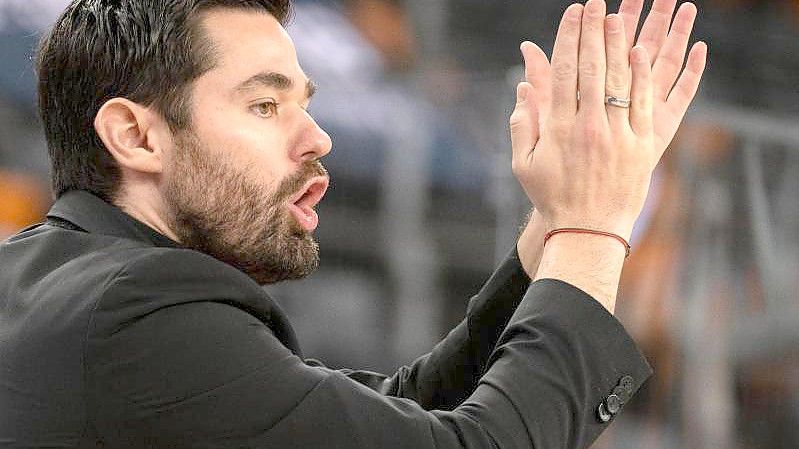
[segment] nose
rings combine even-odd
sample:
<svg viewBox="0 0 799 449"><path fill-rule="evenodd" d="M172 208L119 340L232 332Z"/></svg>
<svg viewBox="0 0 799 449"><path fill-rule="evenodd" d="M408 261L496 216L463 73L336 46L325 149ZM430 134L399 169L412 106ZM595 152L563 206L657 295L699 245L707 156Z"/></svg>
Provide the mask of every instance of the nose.
<svg viewBox="0 0 799 449"><path fill-rule="evenodd" d="M319 159L329 154L332 148L332 141L330 137L315 121L311 116L306 113L307 122L302 132L301 142L296 148L296 157L301 161L314 160Z"/></svg>

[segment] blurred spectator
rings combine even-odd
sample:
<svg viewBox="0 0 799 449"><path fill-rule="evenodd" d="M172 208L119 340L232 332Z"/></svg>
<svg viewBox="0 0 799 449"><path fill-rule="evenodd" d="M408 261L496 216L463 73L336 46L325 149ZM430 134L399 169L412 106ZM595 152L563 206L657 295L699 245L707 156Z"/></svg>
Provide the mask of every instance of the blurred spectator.
<svg viewBox="0 0 799 449"><path fill-rule="evenodd" d="M49 198L38 181L24 174L10 172L0 169L0 240L4 239L23 228L27 226L41 221L49 205Z"/></svg>
<svg viewBox="0 0 799 449"><path fill-rule="evenodd" d="M498 72L503 74L507 69L520 63L519 45L524 39L537 43L549 55L554 42L556 28L563 11L573 2L569 0L551 0L532 2L525 0L507 0L500 2L488 2L481 0L457 0L457 6L449 11L447 24L448 40L454 44L450 47L459 63L473 72ZM614 2L609 0L609 11Z"/></svg>
<svg viewBox="0 0 799 449"><path fill-rule="evenodd" d="M353 25L361 34L380 54L388 72L402 72L412 69L416 59L416 49L415 34L407 12L403 6L403 0L345 0L345 13Z"/></svg>
<svg viewBox="0 0 799 449"><path fill-rule="evenodd" d="M35 121L29 111L20 111L5 104L0 97L0 240L24 227L41 220L50 204L46 181L47 161L44 140L35 125Z"/></svg>
<svg viewBox="0 0 799 449"><path fill-rule="evenodd" d="M69 2L68 0L1 0L0 5L0 61L4 61L0 66L0 95L13 102L18 107L28 108L32 109L35 104L36 83L33 68L32 58L41 32L50 25Z"/></svg>
<svg viewBox="0 0 799 449"><path fill-rule="evenodd" d="M45 141L36 119L35 103L36 78L34 73L32 60L40 32L48 26L68 2L64 0L3 0L0 4L0 91L0 239L34 223L41 221L50 203L46 180L48 165Z"/></svg>
<svg viewBox="0 0 799 449"><path fill-rule="evenodd" d="M295 18L288 28L296 45L301 65L320 87L310 107L316 120L333 136L334 151L325 159L333 174L373 184L378 182L386 160L386 152L393 148L401 150L403 142L397 140L397 128L403 126L403 120L414 123L398 135L416 133L425 141L422 157L433 170L432 182L447 188L480 192L484 185L485 175L481 153L467 142L459 139L452 123L430 105L413 86L413 79L408 75L415 59L414 33L401 2L396 0L365 0L329 1L299 0L295 6Z"/></svg>
<svg viewBox="0 0 799 449"><path fill-rule="evenodd" d="M697 37L710 42L710 71L703 88L706 98L736 105L775 112L799 115L799 91L796 87L795 79L799 71L799 8L796 0L701 0L697 2L701 11L696 30Z"/></svg>

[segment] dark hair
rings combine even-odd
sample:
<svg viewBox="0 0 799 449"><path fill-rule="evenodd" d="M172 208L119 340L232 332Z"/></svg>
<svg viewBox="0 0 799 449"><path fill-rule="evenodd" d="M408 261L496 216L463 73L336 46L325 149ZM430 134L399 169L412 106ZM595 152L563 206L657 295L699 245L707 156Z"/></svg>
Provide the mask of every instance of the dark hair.
<svg viewBox="0 0 799 449"><path fill-rule="evenodd" d="M283 25L288 18L291 0L73 0L40 43L37 61L40 112L47 140L52 167L52 189L56 198L69 189L87 190L110 202L118 192L120 181L120 169L95 132L93 124L96 114L104 103L113 97L123 97L146 106L152 106L163 115L173 130L187 129L191 124L190 84L216 64L211 45L199 26L201 13L215 7L255 9L270 13Z"/></svg>

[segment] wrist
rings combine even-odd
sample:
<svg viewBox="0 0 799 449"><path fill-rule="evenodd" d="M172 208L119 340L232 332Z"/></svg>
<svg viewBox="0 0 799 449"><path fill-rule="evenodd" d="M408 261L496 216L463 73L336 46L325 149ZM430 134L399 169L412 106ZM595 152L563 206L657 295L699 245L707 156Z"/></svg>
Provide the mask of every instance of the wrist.
<svg viewBox="0 0 799 449"><path fill-rule="evenodd" d="M543 249L542 242L546 234L544 222L539 211L534 208L529 215L520 235L517 242L517 251L521 263L524 270L531 279L534 278L540 262Z"/></svg>
<svg viewBox="0 0 799 449"><path fill-rule="evenodd" d="M552 236L543 249L541 261L536 274L535 279L551 278L561 280L581 289L593 297L612 313L615 308L616 296L626 251L624 246L614 239L599 235L572 233L560 233Z"/></svg>
<svg viewBox="0 0 799 449"><path fill-rule="evenodd" d="M577 234L590 235L611 238L619 242L625 248L625 258L629 257L631 250L631 246L628 240L621 236L614 233L586 228L560 228L547 232L544 238L544 246L546 246L547 242L555 235L570 233L568 234Z"/></svg>
<svg viewBox="0 0 799 449"><path fill-rule="evenodd" d="M606 233L614 234L629 242L631 237L634 225L637 219L637 215L633 216L623 215L618 213L614 214L609 214L604 218L582 218L573 214L558 214L553 211L553 213L541 217L544 222L545 232L548 233L558 229L585 229L599 231Z"/></svg>

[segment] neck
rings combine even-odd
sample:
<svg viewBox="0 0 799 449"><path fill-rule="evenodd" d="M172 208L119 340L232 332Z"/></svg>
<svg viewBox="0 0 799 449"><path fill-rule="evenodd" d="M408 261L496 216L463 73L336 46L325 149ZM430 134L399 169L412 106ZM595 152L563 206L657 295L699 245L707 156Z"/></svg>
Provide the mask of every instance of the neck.
<svg viewBox="0 0 799 449"><path fill-rule="evenodd" d="M157 232L179 243L180 241L175 233L169 226L165 217L167 208L159 191L155 188L139 187L125 187L113 204L129 215L153 229Z"/></svg>

